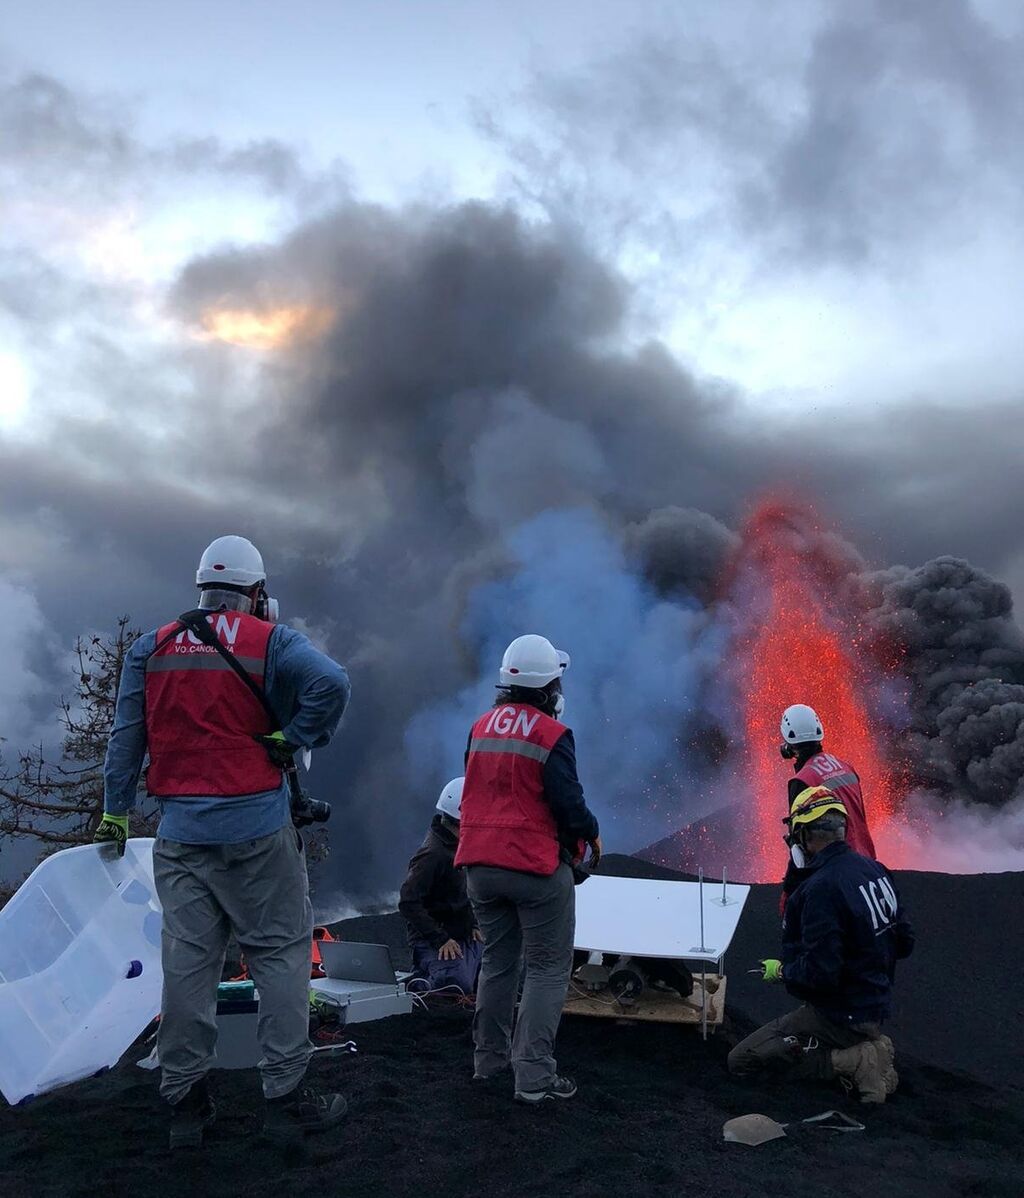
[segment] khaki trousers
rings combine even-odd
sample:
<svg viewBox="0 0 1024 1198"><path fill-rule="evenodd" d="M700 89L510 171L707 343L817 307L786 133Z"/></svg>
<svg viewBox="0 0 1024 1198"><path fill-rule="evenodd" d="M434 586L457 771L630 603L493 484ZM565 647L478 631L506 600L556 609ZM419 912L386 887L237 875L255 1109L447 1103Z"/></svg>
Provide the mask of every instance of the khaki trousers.
<svg viewBox="0 0 1024 1198"><path fill-rule="evenodd" d="M217 991L230 934L235 934L260 997L258 1035L262 1056L260 1068L265 1097L275 1098L294 1090L305 1074L312 1048L308 1036L312 918L305 858L300 837L290 823L270 836L231 845L189 845L158 838L154 850L154 871L157 892L163 908L162 957L164 980L158 1052L162 1073L160 1092L171 1104L179 1101L209 1070L215 1053Z"/></svg>

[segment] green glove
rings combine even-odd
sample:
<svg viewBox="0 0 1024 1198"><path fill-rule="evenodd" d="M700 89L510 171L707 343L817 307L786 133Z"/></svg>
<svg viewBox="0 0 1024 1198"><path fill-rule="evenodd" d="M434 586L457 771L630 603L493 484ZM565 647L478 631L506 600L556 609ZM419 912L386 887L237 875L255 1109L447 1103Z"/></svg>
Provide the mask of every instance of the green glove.
<svg viewBox="0 0 1024 1198"><path fill-rule="evenodd" d="M777 959L765 959L760 962L762 969L762 976L764 981L772 983L777 983L783 981L783 969L782 962Z"/></svg>
<svg viewBox="0 0 1024 1198"><path fill-rule="evenodd" d="M281 731L277 731L268 735L259 735L255 738L264 746L273 764L279 768L286 769L292 765L294 755L302 747L288 742Z"/></svg>
<svg viewBox="0 0 1024 1198"><path fill-rule="evenodd" d="M129 821L128 815L114 815L105 812L103 817L94 834L93 844L114 843L117 848L118 856L124 857L126 840L128 835Z"/></svg>

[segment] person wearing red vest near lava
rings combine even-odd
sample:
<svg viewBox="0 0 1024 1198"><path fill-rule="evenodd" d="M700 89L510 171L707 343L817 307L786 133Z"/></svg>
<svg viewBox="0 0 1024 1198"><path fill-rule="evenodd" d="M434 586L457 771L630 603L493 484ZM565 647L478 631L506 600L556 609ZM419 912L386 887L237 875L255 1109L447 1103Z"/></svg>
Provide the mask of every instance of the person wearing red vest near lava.
<svg viewBox="0 0 1024 1198"><path fill-rule="evenodd" d="M788 784L787 811L798 797L809 788L824 786L839 798L846 812L846 842L854 852L876 859L875 847L869 830L859 775L850 764L823 750L824 728L816 712L806 704L795 704L787 708L782 715L780 727L783 740L780 750L782 758L793 761L795 776ZM784 898L793 892L806 875L806 871L791 856L783 884Z"/></svg>
<svg viewBox="0 0 1024 1198"><path fill-rule="evenodd" d="M266 574L259 551L241 536L217 538L203 553L195 579L200 590L199 609L220 641L240 663L283 722L275 729L267 711L223 657L177 620L138 638L126 655L104 767L104 816L94 836L98 842L113 842L122 854L141 771L147 752L146 788L160 802L161 818L153 854L156 887L163 909L162 954L164 985L158 1044L162 1095L171 1105L170 1147L199 1146L216 1113L205 1079L215 1053L217 993L230 934L238 940L260 995L258 1034L263 1056L260 1067L266 1105L264 1133L277 1139L291 1139L335 1125L346 1113L342 1095L321 1093L302 1085L312 1048L308 1038L311 914L304 847L291 819L290 791L283 770L297 750L325 746L338 727L351 691L346 671L293 629L277 624L277 603L265 593Z"/></svg>
<svg viewBox="0 0 1024 1198"><path fill-rule="evenodd" d="M593 870L601 856L598 821L586 804L577 773L573 733L560 719L564 705L560 681L570 659L543 637L531 634L517 638L505 651L495 706L476 721L469 736L456 865L467 868L467 888L484 941L474 1021L474 1079L481 1082L504 1077L512 1064L515 1100L528 1103L571 1098L576 1094L575 1082L557 1074L553 1048L570 980L575 927L574 867L580 866L589 843ZM525 975L514 1036L512 1030L523 955Z"/></svg>

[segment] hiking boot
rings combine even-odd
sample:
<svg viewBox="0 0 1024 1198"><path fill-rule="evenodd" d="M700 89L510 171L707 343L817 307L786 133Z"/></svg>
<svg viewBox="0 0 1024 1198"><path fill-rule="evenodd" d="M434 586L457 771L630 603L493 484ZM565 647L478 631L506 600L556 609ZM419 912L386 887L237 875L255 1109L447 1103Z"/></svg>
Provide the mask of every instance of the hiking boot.
<svg viewBox="0 0 1024 1198"><path fill-rule="evenodd" d="M888 1036L882 1035L875 1042L883 1072L883 1078L886 1094L891 1095L896 1091L899 1081L898 1074L894 1066L895 1054L893 1043Z"/></svg>
<svg viewBox="0 0 1024 1198"><path fill-rule="evenodd" d="M577 1086L570 1078L559 1076L555 1076L551 1082L544 1088L533 1091L516 1090L514 1096L516 1101L529 1104L537 1104L550 1099L571 1099L577 1094Z"/></svg>
<svg viewBox="0 0 1024 1198"><path fill-rule="evenodd" d="M207 1083L205 1079L194 1084L180 1100L172 1105L169 1145L172 1150L189 1147L196 1148L201 1147L205 1130L214 1123L216 1116L216 1108L210 1096Z"/></svg>
<svg viewBox="0 0 1024 1198"><path fill-rule="evenodd" d="M880 1053L875 1041L865 1040L849 1048L832 1050L831 1058L834 1071L841 1079L846 1078L851 1080L859 1093L861 1103L882 1104L886 1099L885 1071L886 1059L884 1050Z"/></svg>
<svg viewBox="0 0 1024 1198"><path fill-rule="evenodd" d="M288 1141L301 1139L305 1135L323 1132L340 1123L347 1113L348 1102L342 1095L335 1093L323 1094L311 1087L300 1087L280 1097L266 1100L266 1110L263 1128L264 1135L273 1140Z"/></svg>

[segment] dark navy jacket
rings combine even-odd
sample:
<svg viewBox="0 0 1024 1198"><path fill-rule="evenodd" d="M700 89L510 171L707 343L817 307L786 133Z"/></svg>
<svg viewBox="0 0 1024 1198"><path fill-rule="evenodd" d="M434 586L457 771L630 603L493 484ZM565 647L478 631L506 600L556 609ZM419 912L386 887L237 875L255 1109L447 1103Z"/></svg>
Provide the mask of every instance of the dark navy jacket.
<svg viewBox="0 0 1024 1198"><path fill-rule="evenodd" d="M889 1015L896 960L911 955L915 938L890 876L882 864L853 852L845 842L836 842L814 856L805 878L788 899L783 922L783 977L788 991L837 1023L879 1022Z"/></svg>

